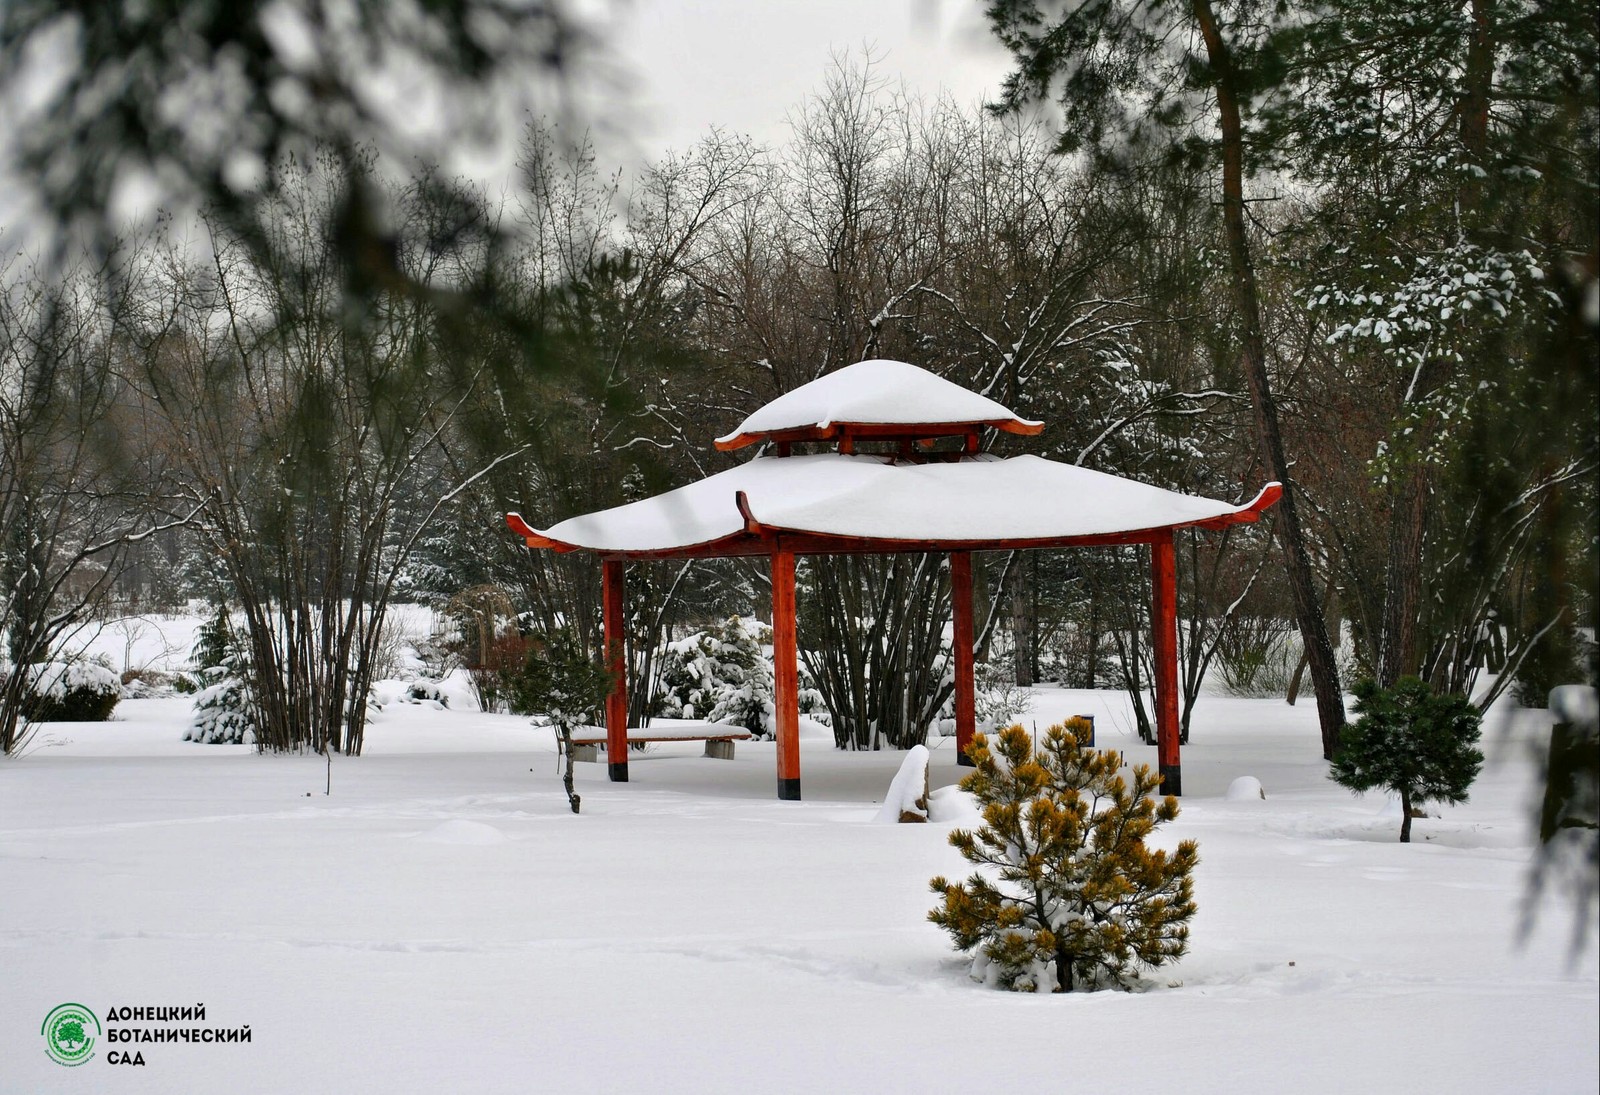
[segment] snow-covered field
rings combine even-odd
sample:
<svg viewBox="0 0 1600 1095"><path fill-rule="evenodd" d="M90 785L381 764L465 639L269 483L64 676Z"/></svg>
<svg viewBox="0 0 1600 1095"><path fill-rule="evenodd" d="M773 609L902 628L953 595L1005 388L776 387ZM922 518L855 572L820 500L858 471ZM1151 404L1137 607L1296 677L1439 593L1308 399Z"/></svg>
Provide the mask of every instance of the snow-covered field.
<svg viewBox="0 0 1600 1095"><path fill-rule="evenodd" d="M804 802L777 802L771 744L739 743L734 761L703 759L698 743L659 745L631 762L632 784L609 784L603 764L580 765L581 817L566 809L549 734L515 718L390 704L369 728L367 756L333 761L329 796L323 760L180 742L189 704L180 698L125 701L111 724L48 726L23 758L0 764L0 1084L4 1092L939 1092L1175 1090L1186 1092L1586 1092L1600 1087L1596 947L1570 962L1567 909L1547 908L1530 940L1518 943L1531 854L1532 746L1548 724L1541 712L1486 727L1488 763L1469 804L1416 824L1414 845L1397 844L1398 816L1378 797L1355 798L1324 779L1311 706L1212 697L1203 701L1184 761L1184 812L1164 839L1197 838L1201 851L1192 953L1141 993L1022 997L981 988L926 915L931 875L966 873L944 836L952 824L873 824L902 753L840 754L823 738L803 742ZM147 1030L250 1027L249 1043L98 1043L90 1063L67 1069L47 1059L39 1025L64 1001L94 1010L206 1006L204 1022L118 1024ZM1120 694L1037 690L1037 724L1080 712L1099 715L1100 742L1154 762L1130 737ZM932 750L936 787L959 778L948 739ZM1258 777L1268 798L1234 802L1224 792L1238 775ZM142 1053L143 1066L109 1065L111 1053Z"/></svg>

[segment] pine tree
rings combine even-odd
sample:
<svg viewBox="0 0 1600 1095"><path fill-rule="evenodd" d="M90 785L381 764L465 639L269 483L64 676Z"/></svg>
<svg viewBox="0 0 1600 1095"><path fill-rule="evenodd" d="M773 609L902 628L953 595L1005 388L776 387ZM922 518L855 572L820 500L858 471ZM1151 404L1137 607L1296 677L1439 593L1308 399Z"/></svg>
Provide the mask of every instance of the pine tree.
<svg viewBox="0 0 1600 1095"><path fill-rule="evenodd" d="M665 644L658 654L660 669L652 710L655 716L701 720L742 726L756 736L771 738L775 732L774 670L771 653L771 629L757 621L733 616L724 621ZM830 721L823 700L803 662L799 668L799 712L822 723Z"/></svg>
<svg viewBox="0 0 1600 1095"><path fill-rule="evenodd" d="M254 744L257 740L256 701L247 677L248 660L241 649L225 605L219 603L216 615L198 628L191 656L198 687L194 700L190 725L184 733L183 740L209 744Z"/></svg>
<svg viewBox="0 0 1600 1095"><path fill-rule="evenodd" d="M660 683L655 703L657 715L738 724L757 734L770 732L767 724L773 701L773 674L770 664L764 659L758 637L736 616L668 644L661 655Z"/></svg>
<svg viewBox="0 0 1600 1095"><path fill-rule="evenodd" d="M1170 795L1157 804L1152 796L1161 779L1145 764L1133 768L1131 787L1118 773L1122 756L1081 747L1089 728L1083 719L1051 727L1037 749L1020 725L1002 730L994 752L986 735L978 734L968 752L977 767L960 785L979 799L985 823L976 833L954 830L949 839L967 860L998 874L975 873L961 885L937 876L929 885L944 901L928 918L950 932L959 951L975 950L973 977L1016 991L1072 991L1075 987L1132 986L1140 967L1153 968L1181 957L1187 951L1188 921L1194 914L1192 871L1199 858L1194 841L1182 841L1174 853L1147 848L1143 840L1156 825L1178 816L1178 801Z"/></svg>
<svg viewBox="0 0 1600 1095"><path fill-rule="evenodd" d="M1330 771L1330 778L1357 793L1380 787L1399 795L1403 815L1400 842L1409 842L1413 810L1429 800L1463 803L1483 761L1483 754L1475 747L1480 735L1481 716L1471 702L1459 695L1435 693L1427 683L1415 677L1402 677L1392 689L1384 689L1369 679L1355 686L1357 722L1349 728Z"/></svg>
<svg viewBox="0 0 1600 1095"><path fill-rule="evenodd" d="M563 784L573 814L580 813L581 798L574 789L572 731L586 723L604 703L614 683L606 665L590 659L570 634L556 634L531 652L517 683L517 693L512 702L521 709L541 711L561 738L564 761Z"/></svg>

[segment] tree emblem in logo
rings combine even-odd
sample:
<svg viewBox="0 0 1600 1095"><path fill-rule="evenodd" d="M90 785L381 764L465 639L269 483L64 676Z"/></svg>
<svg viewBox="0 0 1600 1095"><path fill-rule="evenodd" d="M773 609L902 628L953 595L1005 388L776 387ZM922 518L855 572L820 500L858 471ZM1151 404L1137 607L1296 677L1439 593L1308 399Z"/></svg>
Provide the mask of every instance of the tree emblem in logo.
<svg viewBox="0 0 1600 1095"><path fill-rule="evenodd" d="M46 1038L46 1052L51 1059L64 1066L75 1066L92 1059L95 1042L102 1029L95 1014L81 1004L65 1003L51 1010L42 1024L41 1033Z"/></svg>

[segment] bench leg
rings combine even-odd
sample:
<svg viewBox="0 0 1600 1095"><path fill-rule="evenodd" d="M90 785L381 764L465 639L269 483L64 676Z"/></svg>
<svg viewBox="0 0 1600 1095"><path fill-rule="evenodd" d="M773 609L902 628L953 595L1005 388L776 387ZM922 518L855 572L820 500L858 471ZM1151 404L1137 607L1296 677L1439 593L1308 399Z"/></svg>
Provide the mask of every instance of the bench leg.
<svg viewBox="0 0 1600 1095"><path fill-rule="evenodd" d="M728 760L734 759L734 742L730 740L707 740L705 743L704 756L710 758Z"/></svg>

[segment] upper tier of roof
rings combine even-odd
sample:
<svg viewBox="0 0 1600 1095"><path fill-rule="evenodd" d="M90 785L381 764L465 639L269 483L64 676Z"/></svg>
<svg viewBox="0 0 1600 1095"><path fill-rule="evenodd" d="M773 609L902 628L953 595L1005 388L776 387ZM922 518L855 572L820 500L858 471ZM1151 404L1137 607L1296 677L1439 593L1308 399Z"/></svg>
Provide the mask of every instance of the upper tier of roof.
<svg viewBox="0 0 1600 1095"><path fill-rule="evenodd" d="M1003 405L909 363L890 360L866 360L832 372L776 398L746 418L735 431L715 441L717 448L730 451L762 440L799 441L826 441L849 435L924 438L968 433L984 425L1016 434L1037 434L1044 424L1020 418Z"/></svg>

